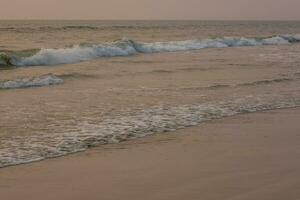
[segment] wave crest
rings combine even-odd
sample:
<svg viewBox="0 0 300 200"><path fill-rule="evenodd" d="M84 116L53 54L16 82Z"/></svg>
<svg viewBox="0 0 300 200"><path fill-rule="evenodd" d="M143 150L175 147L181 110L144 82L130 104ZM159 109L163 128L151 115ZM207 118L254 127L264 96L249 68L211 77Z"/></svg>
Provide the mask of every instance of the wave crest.
<svg viewBox="0 0 300 200"><path fill-rule="evenodd" d="M294 35L286 35L263 38L234 38L230 37L210 39L203 39L180 41L158 42L147 43L124 39L120 41L89 45L77 45L70 48L56 49L41 49L33 55L27 56L20 56L10 53L11 54L0 53L0 65L29 66L46 65L69 64L96 59L102 57L129 56L141 53L148 53L171 52L182 51L197 50L207 48L219 48L234 47L249 46L272 45L282 45L300 42L300 34Z"/></svg>
<svg viewBox="0 0 300 200"><path fill-rule="evenodd" d="M84 61L91 60L101 57L129 56L137 53L135 49L129 41L124 40L119 42L98 44L99 45L83 46L77 45L71 48L59 49L42 49L36 54L32 56L14 60L13 63L18 66L42 65L46 65L67 64L76 63Z"/></svg>

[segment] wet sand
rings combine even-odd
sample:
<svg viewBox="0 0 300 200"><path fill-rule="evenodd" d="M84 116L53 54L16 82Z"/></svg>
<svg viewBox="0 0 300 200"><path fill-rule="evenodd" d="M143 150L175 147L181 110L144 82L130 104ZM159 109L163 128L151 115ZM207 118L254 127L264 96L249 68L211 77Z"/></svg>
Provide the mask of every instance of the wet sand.
<svg viewBox="0 0 300 200"><path fill-rule="evenodd" d="M201 199L210 200L251 200L255 199L260 200L296 200L300 198L300 127L299 123L300 115L300 108L241 115L205 123L199 126L180 130L172 133L161 134L113 145L108 145L90 150L86 152L40 162L0 169L0 192L2 200L80 200L84 199L93 200L103 199L108 200L141 200L167 199L178 200L197 200Z"/></svg>

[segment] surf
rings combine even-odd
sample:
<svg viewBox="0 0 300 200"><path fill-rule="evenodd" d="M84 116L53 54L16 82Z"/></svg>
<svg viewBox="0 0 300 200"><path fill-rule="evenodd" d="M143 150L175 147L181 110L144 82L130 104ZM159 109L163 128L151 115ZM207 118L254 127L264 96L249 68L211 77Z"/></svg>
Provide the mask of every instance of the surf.
<svg viewBox="0 0 300 200"><path fill-rule="evenodd" d="M0 67L4 68L5 67L13 66L17 67L36 66L56 65L63 64L72 64L96 59L106 57L131 56L139 54L156 53L170 52L189 51L210 48L223 48L236 47L251 46L274 45L287 45L300 42L300 34L294 35L286 35L266 37L248 38L242 37L238 38L230 37L217 38L199 39L180 41L152 42L142 42L126 39L113 42L108 42L97 44L81 44L66 48L54 49L49 49L45 48L39 50L29 51L30 53L10 52L0 52ZM27 52L27 50L21 52Z"/></svg>
<svg viewBox="0 0 300 200"><path fill-rule="evenodd" d="M23 88L40 87L55 85L62 84L64 83L64 80L61 78L54 75L45 75L37 77L24 78L12 80L1 81L0 84L0 90L17 89Z"/></svg>

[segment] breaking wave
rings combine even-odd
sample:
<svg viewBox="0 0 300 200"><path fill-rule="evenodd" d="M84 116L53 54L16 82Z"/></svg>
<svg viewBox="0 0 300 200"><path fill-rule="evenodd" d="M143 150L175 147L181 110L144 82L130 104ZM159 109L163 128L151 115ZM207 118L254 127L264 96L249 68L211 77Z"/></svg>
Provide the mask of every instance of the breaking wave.
<svg viewBox="0 0 300 200"><path fill-rule="evenodd" d="M52 85L62 84L64 81L64 80L56 76L52 75L45 75L43 76L37 77L27 78L12 80L4 81L0 82L0 89L14 89L23 88L36 87L40 87Z"/></svg>
<svg viewBox="0 0 300 200"><path fill-rule="evenodd" d="M201 39L181 41L157 42L147 43L124 39L119 41L88 45L76 45L70 48L54 49L42 49L36 52L34 55L24 56L17 55L11 52L8 53L4 52L0 53L0 66L41 66L46 65L69 64L96 59L103 57L129 56L141 53L150 53L169 52L184 51L197 50L207 48L221 48L234 47L249 46L272 45L285 45L300 42L300 34L294 35L284 35L265 38L234 38L230 37L210 39Z"/></svg>

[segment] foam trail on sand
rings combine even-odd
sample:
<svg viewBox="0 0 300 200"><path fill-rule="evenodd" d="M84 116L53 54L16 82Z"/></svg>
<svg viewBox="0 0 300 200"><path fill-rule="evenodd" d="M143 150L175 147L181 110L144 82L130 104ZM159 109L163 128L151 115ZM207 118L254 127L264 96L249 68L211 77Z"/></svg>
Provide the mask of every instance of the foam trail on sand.
<svg viewBox="0 0 300 200"><path fill-rule="evenodd" d="M78 120L77 124L73 124L70 128L64 126L63 132L54 132L50 134L37 133L27 137L18 136L12 137L8 140L0 140L0 168L7 166L31 162L64 155L86 150L88 148L104 144L116 143L131 139L138 138L157 133L167 132L191 126L197 125L203 122L239 114L281 108L288 108L300 105L300 99L298 95L287 99L284 95L279 97L267 96L263 96L239 98L229 102L220 102L200 104L171 106L164 105L152 107L142 110L131 110L115 117L109 117L101 120L96 123L87 119L83 120Z"/></svg>

